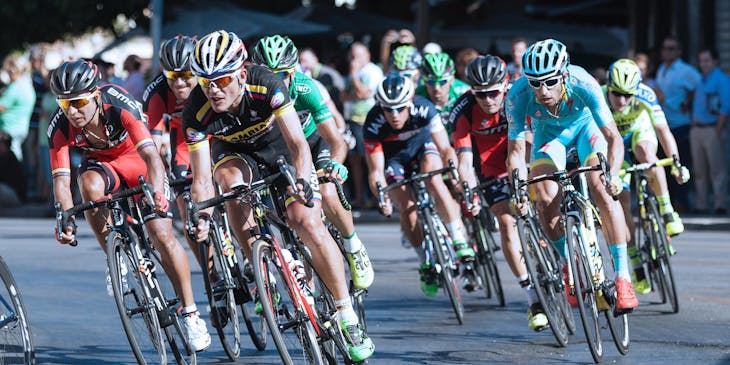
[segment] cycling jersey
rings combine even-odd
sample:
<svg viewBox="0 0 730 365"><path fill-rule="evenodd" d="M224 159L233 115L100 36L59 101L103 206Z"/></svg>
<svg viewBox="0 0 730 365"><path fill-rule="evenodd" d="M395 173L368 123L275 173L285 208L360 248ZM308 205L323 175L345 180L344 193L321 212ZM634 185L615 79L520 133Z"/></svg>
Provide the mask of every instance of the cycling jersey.
<svg viewBox="0 0 730 365"><path fill-rule="evenodd" d="M149 122L149 127L152 134L161 134L164 129L166 122L169 122L169 130L171 150L171 169L174 177L182 177L189 168L189 155L182 127L182 113L187 100L178 100L170 88L164 75L161 74L150 83L143 94L143 110Z"/></svg>
<svg viewBox="0 0 730 365"><path fill-rule="evenodd" d="M391 127L386 120L382 107L378 103L373 107L368 114L364 127L364 136L366 153L371 154L379 152L383 152L386 157L390 156L407 147L408 141L417 137L430 139L431 134L440 130L444 129L440 115L435 105L425 98L419 96L415 96L412 103L409 107L410 115L408 119L400 130L396 130Z"/></svg>
<svg viewBox="0 0 730 365"><path fill-rule="evenodd" d="M641 82L637 94L632 99L622 112L612 111L612 115L616 123L618 129L621 135L625 136L638 127L643 123L648 122L651 127L668 123L654 91ZM608 94L607 87L603 86L602 90L609 108L611 107Z"/></svg>
<svg viewBox="0 0 730 365"><path fill-rule="evenodd" d="M464 93L456 102L450 116L451 124L456 126L453 135L456 152L472 152L472 145L477 148L477 159L480 163L481 175L486 178L494 178L506 173L506 167L505 162L507 154L507 133L508 123L503 109L498 113L490 115L484 112L472 93Z"/></svg>
<svg viewBox="0 0 730 365"><path fill-rule="evenodd" d="M469 84L457 79L455 77L449 90L449 96L446 105L442 108L435 106L440 112L442 121L449 135L453 133L455 126L449 118L449 114L455 105L459 97L471 88ZM430 99L425 85L421 85L416 88L415 93L426 98Z"/></svg>
<svg viewBox="0 0 730 365"><path fill-rule="evenodd" d="M247 67L247 78L243 88L239 111L235 115L229 112L215 113L199 85L193 90L183 112L183 126L188 147L191 151L197 150L208 134L213 136L213 153L214 163L225 157L216 154L216 144L221 143L233 145L231 147L255 157L259 163L267 162L273 165L276 153L288 156L288 150L279 129L275 124L275 118L287 112L295 112L284 83L279 77L260 66L251 65Z"/></svg>
<svg viewBox="0 0 730 365"><path fill-rule="evenodd" d="M565 169L565 147L576 145L581 163L585 163L587 159L597 152L606 152L607 144L599 128L611 122L612 117L599 85L593 77L580 66L570 65L568 69L568 75L562 87L566 87L564 97L558 108L557 115L553 115L537 101L526 77L516 80L507 96L506 111L509 124L508 133L509 140L525 140L525 132L529 129L534 132L534 138L531 159L533 164L551 163L560 169Z"/></svg>
<svg viewBox="0 0 730 365"><path fill-rule="evenodd" d="M142 113L141 104L133 99L128 93L118 86L110 84L99 88L101 103L101 112L99 116L99 121L105 128L107 140L106 145L102 147L92 144L82 129L74 127L68 120L62 111L58 109L51 120L47 133L49 141L51 168L53 176L70 175L69 147L76 147L86 151L86 159L108 164L113 163L113 170L121 175L128 187L136 186L138 174L146 174L146 165L135 150L139 151L153 144L147 125ZM124 164L115 163L121 159L126 160ZM112 190L119 186L112 186Z"/></svg>
<svg viewBox="0 0 730 365"><path fill-rule="evenodd" d="M332 118L332 114L326 104L326 100L320 92L318 86L311 78L300 72L296 71L289 87L289 96L294 103L294 107L302 124L305 137L311 136L316 130L316 124L323 122Z"/></svg>

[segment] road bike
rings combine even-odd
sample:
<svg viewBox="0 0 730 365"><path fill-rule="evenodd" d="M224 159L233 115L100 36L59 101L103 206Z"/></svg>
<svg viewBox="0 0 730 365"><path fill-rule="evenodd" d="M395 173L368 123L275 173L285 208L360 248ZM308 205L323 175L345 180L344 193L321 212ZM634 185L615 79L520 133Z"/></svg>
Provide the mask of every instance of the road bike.
<svg viewBox="0 0 730 365"><path fill-rule="evenodd" d="M4 259L0 255L0 278L4 284L0 289L0 363L5 364L35 364L35 357L34 342L29 323L27 311L25 307L21 293L9 268Z"/></svg>

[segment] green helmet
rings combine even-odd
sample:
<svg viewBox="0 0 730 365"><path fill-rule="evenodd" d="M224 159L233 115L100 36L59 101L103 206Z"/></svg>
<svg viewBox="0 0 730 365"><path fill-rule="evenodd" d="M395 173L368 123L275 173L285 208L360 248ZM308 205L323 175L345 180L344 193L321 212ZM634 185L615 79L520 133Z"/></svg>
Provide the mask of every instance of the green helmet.
<svg viewBox="0 0 730 365"><path fill-rule="evenodd" d="M418 49L410 45L402 45L392 50L390 61L392 68L397 71L412 70L418 69L422 63L422 57Z"/></svg>
<svg viewBox="0 0 730 365"><path fill-rule="evenodd" d="M421 67L421 72L424 77L432 79L443 79L455 75L455 69L454 62L448 54L443 52L427 54L424 57L424 61Z"/></svg>
<svg viewBox="0 0 730 365"><path fill-rule="evenodd" d="M254 48L252 56L252 63L263 66L273 71L290 69L295 67L299 60L298 51L292 41L287 37L283 37L279 35L275 35L263 38L258 41Z"/></svg>
<svg viewBox="0 0 730 365"><path fill-rule="evenodd" d="M637 64L632 60L624 58L615 62L609 67L608 74L608 87L609 91L613 91L625 94L635 95L637 92L642 79L640 70Z"/></svg>

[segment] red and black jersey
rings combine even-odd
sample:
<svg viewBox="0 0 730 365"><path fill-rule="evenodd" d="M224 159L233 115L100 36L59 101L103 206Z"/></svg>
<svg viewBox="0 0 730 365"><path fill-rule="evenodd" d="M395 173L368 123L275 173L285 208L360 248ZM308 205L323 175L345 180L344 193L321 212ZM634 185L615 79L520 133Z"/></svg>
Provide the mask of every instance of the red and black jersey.
<svg viewBox="0 0 730 365"><path fill-rule="evenodd" d="M164 120L169 118L169 128L182 128L182 113L187 100L178 100L170 88L164 75L160 73L147 87L143 95L143 110L148 119L149 126L150 130L162 130L164 125Z"/></svg>
<svg viewBox="0 0 730 365"><path fill-rule="evenodd" d="M453 133L454 145L457 153L465 151L472 151L472 146L476 147L482 175L486 178L498 177L506 173L507 141L507 133L508 125L506 116L503 108L497 113L492 115L486 114L478 104L473 94L467 91L456 102L449 117L450 121L456 127Z"/></svg>
<svg viewBox="0 0 730 365"><path fill-rule="evenodd" d="M62 111L58 109L50 122L47 134L49 139L50 159L53 176L70 174L70 164L68 147L73 146L81 149L87 152L87 157L91 157L101 161L110 161L129 152L134 149L140 150L147 146L154 146L143 114L141 104L119 86L109 84L100 88L101 110L98 121L105 126L106 137L108 141L107 146L101 148L92 144L81 129L72 126Z"/></svg>

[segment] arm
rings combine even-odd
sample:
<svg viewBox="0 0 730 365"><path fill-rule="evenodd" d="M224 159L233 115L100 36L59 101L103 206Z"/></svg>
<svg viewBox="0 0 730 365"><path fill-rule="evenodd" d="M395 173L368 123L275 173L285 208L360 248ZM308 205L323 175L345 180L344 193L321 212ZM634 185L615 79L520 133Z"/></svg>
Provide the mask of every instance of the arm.
<svg viewBox="0 0 730 365"><path fill-rule="evenodd" d="M332 115L333 118L336 126L338 130L340 130L344 131L346 127L346 122L344 118L337 108L333 100L329 99L327 102L327 107Z"/></svg>
<svg viewBox="0 0 730 365"><path fill-rule="evenodd" d="M453 160L455 164L457 162L457 158L454 150L451 146L449 142L448 136L445 129L443 127L439 130L435 131L431 134L432 138L438 149L443 161L444 165L447 166L449 160Z"/></svg>
<svg viewBox="0 0 730 365"><path fill-rule="evenodd" d="M658 140L666 156L671 156L676 155L679 160L680 157L677 146L676 141L667 124L661 124L653 126Z"/></svg>
<svg viewBox="0 0 730 365"><path fill-rule="evenodd" d="M617 174L621 167L623 160L624 153L623 140L616 126L615 122L613 120L600 127L599 127L608 144L608 154L607 159L613 173Z"/></svg>
<svg viewBox="0 0 730 365"><path fill-rule="evenodd" d="M525 147L526 143L524 139L512 140L508 140L507 164L507 168L511 180L511 172L516 168L519 172L519 179L526 179L527 175L527 171L525 159Z"/></svg>
<svg viewBox="0 0 730 365"><path fill-rule="evenodd" d="M292 162L296 170L296 179L302 179L305 181L309 181L311 174L312 165L311 152L303 133L299 119L292 105L291 104L275 111L277 125L281 132L283 138L291 155Z"/></svg>
<svg viewBox="0 0 730 365"><path fill-rule="evenodd" d="M329 144L331 151L331 158L341 163L346 159L348 148L336 126L333 117L323 122L316 124L317 131L324 140Z"/></svg>

